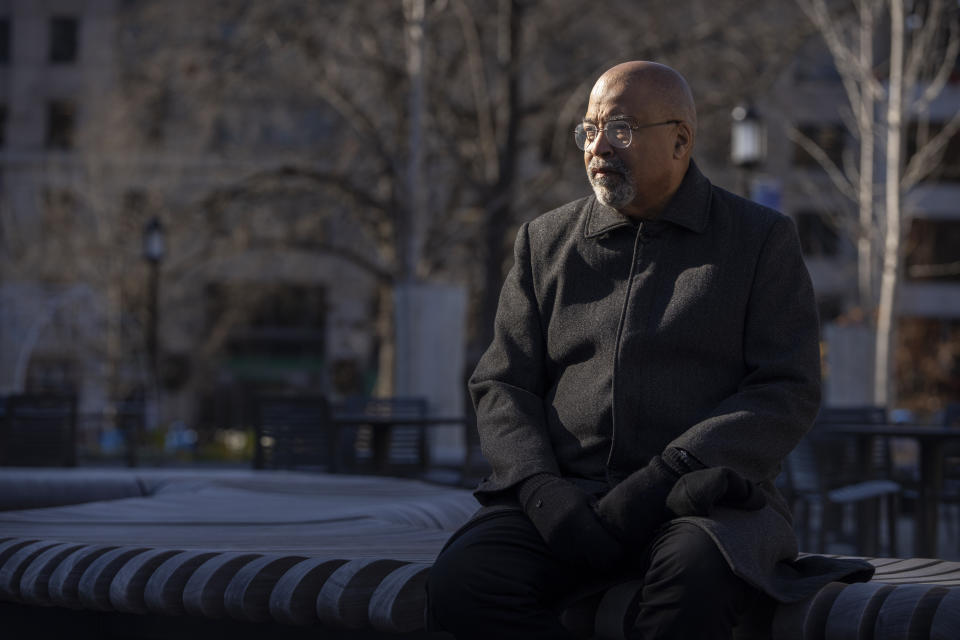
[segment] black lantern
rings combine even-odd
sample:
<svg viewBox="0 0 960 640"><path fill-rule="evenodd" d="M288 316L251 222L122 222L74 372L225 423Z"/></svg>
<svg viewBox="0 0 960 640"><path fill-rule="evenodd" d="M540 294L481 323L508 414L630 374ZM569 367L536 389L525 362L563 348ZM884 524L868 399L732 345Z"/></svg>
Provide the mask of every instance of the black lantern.
<svg viewBox="0 0 960 640"><path fill-rule="evenodd" d="M149 382L156 391L159 384L158 350L160 265L166 255L165 230L158 217L152 217L143 228L142 247L142 256L149 268L147 287L147 310L145 344L148 360ZM135 423L128 434L128 465L132 467L138 464L137 448L141 438L142 424Z"/></svg>
<svg viewBox="0 0 960 640"><path fill-rule="evenodd" d="M751 169L762 163L766 152L766 139L764 123L752 106L744 105L739 105L732 110L731 146L731 159L734 165L746 169Z"/></svg>
<svg viewBox="0 0 960 640"><path fill-rule="evenodd" d="M144 259L152 264L157 264L162 261L165 255L165 231L161 221L156 217L152 217L144 227L143 234L143 255Z"/></svg>

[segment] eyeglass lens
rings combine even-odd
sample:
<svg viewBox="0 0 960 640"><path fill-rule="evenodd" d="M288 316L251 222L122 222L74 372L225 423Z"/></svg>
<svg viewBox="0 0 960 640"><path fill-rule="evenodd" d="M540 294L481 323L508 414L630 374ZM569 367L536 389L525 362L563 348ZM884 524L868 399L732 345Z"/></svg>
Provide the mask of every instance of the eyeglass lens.
<svg viewBox="0 0 960 640"><path fill-rule="evenodd" d="M625 148L630 144L632 137L632 131L629 124L625 122L611 122L604 125L603 130L609 143L613 146L619 148ZM582 150L593 144L599 134L600 129L595 125L587 123L582 123L577 125L574 133L577 146Z"/></svg>

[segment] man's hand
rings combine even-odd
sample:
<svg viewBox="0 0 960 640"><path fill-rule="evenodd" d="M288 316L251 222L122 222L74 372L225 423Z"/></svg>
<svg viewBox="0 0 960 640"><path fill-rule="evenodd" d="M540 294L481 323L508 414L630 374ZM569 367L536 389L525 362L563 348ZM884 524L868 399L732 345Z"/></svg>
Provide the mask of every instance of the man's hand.
<svg viewBox="0 0 960 640"><path fill-rule="evenodd" d="M683 476L672 489L666 500L667 507L677 516L708 516L715 506L724 506L748 510L757 510L766 505L765 495L752 483L731 469L724 467L715 467L691 472Z"/></svg>
<svg viewBox="0 0 960 640"><path fill-rule="evenodd" d="M544 473L532 476L519 485L517 495L522 507L552 552L564 561L600 572L609 572L619 568L624 556L621 546L604 527L594 511L594 500L582 489L559 477Z"/></svg>
<svg viewBox="0 0 960 640"><path fill-rule="evenodd" d="M640 553L649 542L658 528L673 517L666 507L666 497L681 476L682 470L679 466L679 454L674 450L668 450L664 455L669 457L655 456L646 466L627 477L597 503L597 513L608 530L629 549L634 553Z"/></svg>

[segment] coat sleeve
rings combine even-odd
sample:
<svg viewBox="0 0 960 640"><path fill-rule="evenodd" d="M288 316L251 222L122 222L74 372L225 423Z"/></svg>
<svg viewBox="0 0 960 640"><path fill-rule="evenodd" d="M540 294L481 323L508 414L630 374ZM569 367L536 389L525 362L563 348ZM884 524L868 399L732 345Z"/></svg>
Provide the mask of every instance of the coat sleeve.
<svg viewBox="0 0 960 640"><path fill-rule="evenodd" d="M795 227L789 218L780 215L768 233L760 252L747 305L743 339L743 355L746 373L736 392L721 401L710 414L689 428L670 444L688 451L707 466L728 466L754 481L771 480L779 473L781 462L810 428L819 408L820 382L819 326L812 284L803 260Z"/></svg>
<svg viewBox="0 0 960 640"><path fill-rule="evenodd" d="M509 488L529 476L544 472L559 475L559 470L547 433L543 399L547 385L544 334L534 288L528 225L524 224L519 231L514 247L515 262L507 276L501 292L495 322L493 341L479 362L469 382L470 391L475 407L482 452L492 468L492 474L482 482L476 492L478 501Z"/></svg>

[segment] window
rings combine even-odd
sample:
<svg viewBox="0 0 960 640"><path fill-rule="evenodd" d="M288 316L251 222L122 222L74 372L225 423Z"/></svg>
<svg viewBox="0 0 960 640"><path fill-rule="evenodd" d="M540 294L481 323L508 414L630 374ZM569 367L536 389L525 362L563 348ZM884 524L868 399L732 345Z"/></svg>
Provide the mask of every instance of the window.
<svg viewBox="0 0 960 640"><path fill-rule="evenodd" d="M79 203L75 194L68 189L48 187L42 190L43 222L49 231L56 230L60 232L71 229L76 222L79 207Z"/></svg>
<svg viewBox="0 0 960 640"><path fill-rule="evenodd" d="M960 281L960 224L960 220L934 220L917 218L911 221L905 253L905 266L906 278L911 281Z"/></svg>
<svg viewBox="0 0 960 640"><path fill-rule="evenodd" d="M828 214L812 211L800 211L795 217L802 250L805 255L811 257L836 257L839 252L840 238L835 228L827 222Z"/></svg>
<svg viewBox="0 0 960 640"><path fill-rule="evenodd" d="M7 17L0 17L0 64L7 64L10 60L10 19Z"/></svg>
<svg viewBox="0 0 960 640"><path fill-rule="evenodd" d="M819 35L815 35L802 44L793 62L793 69L794 79L798 82L838 83L842 80L826 44Z"/></svg>
<svg viewBox="0 0 960 640"><path fill-rule="evenodd" d="M805 136L822 149L833 163L838 166L842 166L845 138L845 128L839 124L815 124L813 125L802 125L798 127L799 132ZM821 166L818 160L812 156L798 143L794 143L793 164L798 167L816 168Z"/></svg>
<svg viewBox="0 0 960 640"><path fill-rule="evenodd" d="M73 17L54 17L50 19L49 40L49 62L58 64L75 62L78 54L78 20Z"/></svg>
<svg viewBox="0 0 960 640"><path fill-rule="evenodd" d="M146 105L145 113L146 119L144 129L146 137L146 141L152 145L158 145L164 141L165 127L170 118L173 107L173 96L170 90L162 89L153 96Z"/></svg>
<svg viewBox="0 0 960 640"><path fill-rule="evenodd" d="M147 217L149 201L147 193L141 189L129 189L123 194L122 203L123 215L128 216L140 216L145 219Z"/></svg>
<svg viewBox="0 0 960 640"><path fill-rule="evenodd" d="M57 150L71 150L74 145L75 123L75 105L70 101L52 101L48 103L47 114L46 148Z"/></svg>
<svg viewBox="0 0 960 640"><path fill-rule="evenodd" d="M326 297L323 287L290 284L272 285L246 283L244 284L210 284L206 290L207 313L211 329L228 319L235 318L226 346L226 353L231 365L243 367L255 365L268 369L299 368L308 369L321 368L325 353Z"/></svg>
<svg viewBox="0 0 960 640"><path fill-rule="evenodd" d="M27 368L25 383L25 392L30 393L39 393L72 394L76 393L78 386L78 379L76 362L69 358L47 357L40 356L31 359Z"/></svg>
<svg viewBox="0 0 960 640"><path fill-rule="evenodd" d="M947 403L954 402L960 397L960 321L952 319L901 317L897 335L898 345L896 349L897 393L898 405L922 413L927 413L944 407Z"/></svg>

